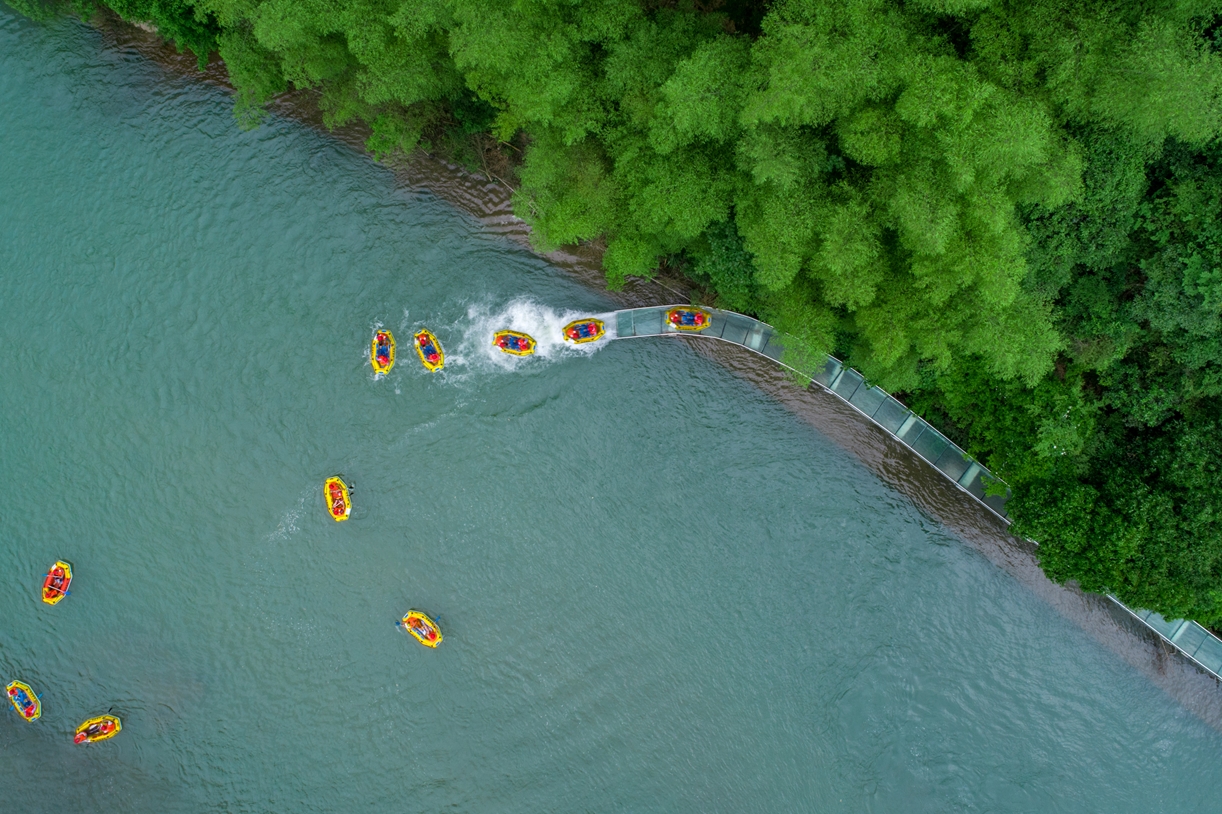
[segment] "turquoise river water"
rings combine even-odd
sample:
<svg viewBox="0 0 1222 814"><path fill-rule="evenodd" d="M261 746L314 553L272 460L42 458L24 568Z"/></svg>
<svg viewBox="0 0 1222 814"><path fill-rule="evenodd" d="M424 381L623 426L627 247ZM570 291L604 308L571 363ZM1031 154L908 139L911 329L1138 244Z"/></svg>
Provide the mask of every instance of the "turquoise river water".
<svg viewBox="0 0 1222 814"><path fill-rule="evenodd" d="M22 678L42 694L44 717L34 724L0 713L0 810L7 812L599 812L1194 812L1220 809L1214 787L1222 737L780 405L677 341L631 340L581 352L545 340L540 356L520 361L491 352L490 330L509 324L551 338L569 314L610 310L612 303L436 199L396 187L390 173L321 134L282 120L242 133L221 90L168 74L77 23L39 27L0 9L0 462L8 486L0 506L0 679ZM446 641L434 652L413 643L393 623L411 606L439 615ZM427 375L410 352L409 329L430 325L450 352L445 372ZM341 525L326 517L320 484L337 471L356 484L354 517ZM399 334L400 361L389 377L375 381L366 358L376 324ZM113 708L124 728L110 743L74 747L70 734L81 719ZM38 601L41 574L58 557L76 565L72 595L55 608Z"/></svg>

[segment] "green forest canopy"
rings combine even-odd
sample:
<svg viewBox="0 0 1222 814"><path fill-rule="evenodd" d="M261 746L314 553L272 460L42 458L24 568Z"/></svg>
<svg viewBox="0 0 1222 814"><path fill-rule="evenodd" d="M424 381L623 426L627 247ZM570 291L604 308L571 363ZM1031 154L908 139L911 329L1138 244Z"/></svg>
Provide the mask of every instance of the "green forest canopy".
<svg viewBox="0 0 1222 814"><path fill-rule="evenodd" d="M542 247L603 238L609 284L651 274L664 258L707 287L724 307L757 314L818 350L835 351L885 387L898 391L1010 484L1015 530L1040 541L1039 557L1048 575L1176 616L1222 625L1222 52L1222 0L820 0L643 2L639 0L346 0L107 0L124 19L153 21L163 35L202 58L219 50L238 90L237 115L256 124L265 101L290 87L319 89L328 122L367 121L375 152L410 151L438 128L483 131L525 147L514 204ZM34 17L55 11L42 0L7 0Z"/></svg>

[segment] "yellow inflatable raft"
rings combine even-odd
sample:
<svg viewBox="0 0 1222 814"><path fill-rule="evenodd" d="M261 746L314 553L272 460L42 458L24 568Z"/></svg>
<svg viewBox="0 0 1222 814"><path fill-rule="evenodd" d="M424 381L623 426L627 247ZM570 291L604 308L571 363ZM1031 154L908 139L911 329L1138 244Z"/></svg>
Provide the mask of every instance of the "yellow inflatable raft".
<svg viewBox="0 0 1222 814"><path fill-rule="evenodd" d="M502 330L494 333L493 345L509 355L525 356L534 354L537 342L527 334L510 330Z"/></svg>
<svg viewBox="0 0 1222 814"><path fill-rule="evenodd" d="M440 370L444 365L444 352L435 335L425 328L414 335L414 342L417 352L424 367L430 371Z"/></svg>
<svg viewBox="0 0 1222 814"><path fill-rule="evenodd" d="M61 601L68 593L73 576L71 565L65 561L57 561L45 577L42 592L42 599L46 604L54 605Z"/></svg>
<svg viewBox="0 0 1222 814"><path fill-rule="evenodd" d="M339 475L326 479L324 486L324 494L330 514L337 523L348 519L351 509L351 501L349 488Z"/></svg>
<svg viewBox="0 0 1222 814"><path fill-rule="evenodd" d="M564 339L578 344L596 341L605 335L605 326L601 320L588 318L574 321L565 326L563 330Z"/></svg>
<svg viewBox="0 0 1222 814"><path fill-rule="evenodd" d="M6 692L9 699L14 708L24 719L31 722L39 718L41 714L41 702L30 686L22 681L12 681L6 687Z"/></svg>
<svg viewBox="0 0 1222 814"><path fill-rule="evenodd" d="M697 332L707 329L710 323L712 315L703 309L693 307L691 308L672 308L667 313L667 321L676 331Z"/></svg>
<svg viewBox="0 0 1222 814"><path fill-rule="evenodd" d="M398 624L400 625L423 645L434 649L442 642L443 638L438 624L425 613L415 610L410 610Z"/></svg>
<svg viewBox="0 0 1222 814"><path fill-rule="evenodd" d="M392 333L387 330L377 330L371 344L371 364L376 374L386 374L392 369L395 361L395 343Z"/></svg>
<svg viewBox="0 0 1222 814"><path fill-rule="evenodd" d="M121 722L118 717L111 715L102 715L86 720L75 729L74 742L77 744L98 742L112 738L121 731Z"/></svg>

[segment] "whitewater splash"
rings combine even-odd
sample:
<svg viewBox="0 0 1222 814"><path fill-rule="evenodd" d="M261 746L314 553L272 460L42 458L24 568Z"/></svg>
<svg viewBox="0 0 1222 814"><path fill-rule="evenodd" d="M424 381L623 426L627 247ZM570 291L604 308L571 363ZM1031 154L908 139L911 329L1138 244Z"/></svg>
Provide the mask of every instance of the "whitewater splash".
<svg viewBox="0 0 1222 814"><path fill-rule="evenodd" d="M299 521L304 513L306 501L312 489L299 494L298 506L285 512L280 518L277 528L264 536L264 540L269 542L287 539L294 534L299 531Z"/></svg>
<svg viewBox="0 0 1222 814"><path fill-rule="evenodd" d="M447 368L451 365L508 371L540 362L568 357L589 356L601 350L615 335L615 318L613 312L599 313L571 310L556 310L531 300L519 299L500 307L480 305L470 305L466 318L450 330L450 347L447 351ZM607 334L600 341L578 345L563 339L563 327L569 323L584 318L600 319L605 323ZM498 331L507 329L527 334L536 340L536 351L531 356L520 357L504 353L493 344L493 336Z"/></svg>

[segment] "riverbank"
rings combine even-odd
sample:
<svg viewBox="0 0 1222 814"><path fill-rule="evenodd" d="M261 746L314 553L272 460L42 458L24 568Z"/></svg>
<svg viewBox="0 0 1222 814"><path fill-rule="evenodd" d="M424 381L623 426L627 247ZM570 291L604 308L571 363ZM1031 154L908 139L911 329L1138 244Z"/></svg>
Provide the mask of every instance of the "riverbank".
<svg viewBox="0 0 1222 814"><path fill-rule="evenodd" d="M500 234L533 251L529 225L514 215L512 205L513 187L490 171L485 175L422 149L406 156L400 154L377 160L366 146L371 130L360 121L329 129L324 123L316 91L295 89L274 98L268 105L270 113L305 124L354 149L392 171L402 187L432 194L475 218L489 231ZM149 24L129 24L107 10L89 20L113 47L133 50L174 75L195 79L235 92L224 63L215 52L201 71L193 54L179 52ZM621 291L608 291L602 266L603 243L593 242L539 255L582 282L605 293L625 308L655 305L691 296L692 288L687 280L662 274L652 280L631 277Z"/></svg>
<svg viewBox="0 0 1222 814"><path fill-rule="evenodd" d="M1162 646L1161 642L1104 598L1053 583L1041 572L1030 544L1011 536L1003 523L950 484L942 476L854 410L819 388L796 388L788 374L761 365L759 359L746 351L717 343L690 342L698 353L712 358L764 390L850 453L965 541L1215 727L1222 728L1222 699L1217 682ZM529 247L529 228L512 214L511 187L490 173L486 178L425 152L385 163L405 188L425 190L477 218L487 229ZM154 33L108 17L96 21L106 37L117 47L131 48L170 71L229 87L223 64L214 58L201 76L192 57L178 54ZM657 305L693 296L691 287L684 280L663 277L650 281L630 279L624 290L607 294L623 306ZM605 292L600 244L594 243L544 255L546 259L588 286ZM272 105L273 113L325 130L313 93L299 91L277 98ZM360 126L352 126L329 131L332 137L363 153L368 132Z"/></svg>

